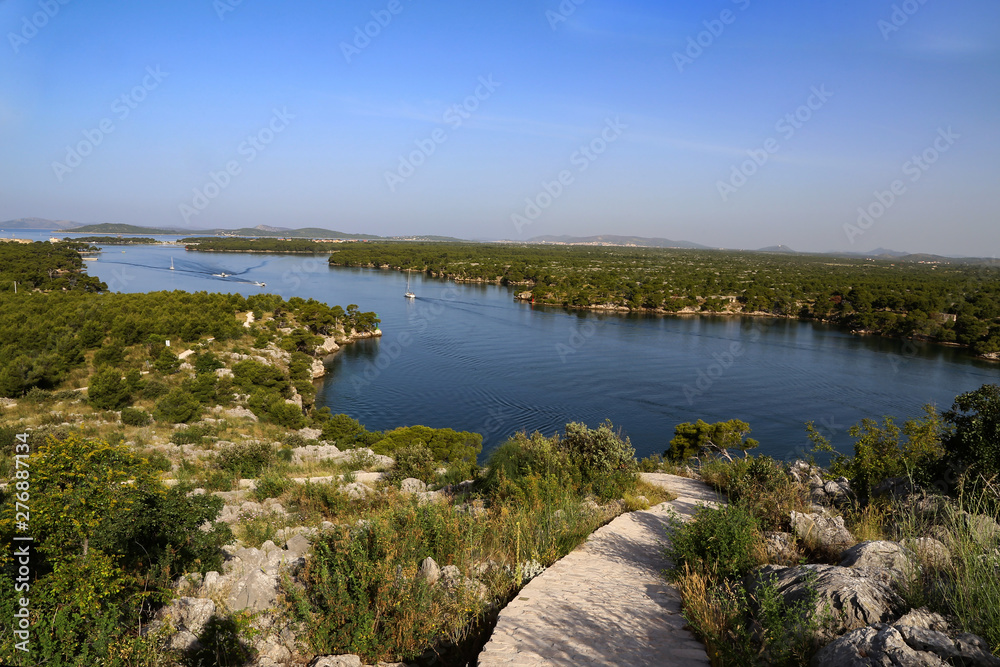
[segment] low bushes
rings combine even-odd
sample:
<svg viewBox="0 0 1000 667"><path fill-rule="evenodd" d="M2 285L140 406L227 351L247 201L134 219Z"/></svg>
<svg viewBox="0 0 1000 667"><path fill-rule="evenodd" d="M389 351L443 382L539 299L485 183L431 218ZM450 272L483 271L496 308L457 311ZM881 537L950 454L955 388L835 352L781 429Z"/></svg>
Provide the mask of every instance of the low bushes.
<svg viewBox="0 0 1000 667"><path fill-rule="evenodd" d="M484 480L484 487L493 494L509 495L515 486L523 494L539 479L550 479L577 490L581 494L592 493L603 499L621 498L633 491L638 479L636 463L631 443L613 431L609 421L595 429L589 429L583 424L567 424L565 437L546 438L538 433L531 435L517 434L495 450L488 461L489 472Z"/></svg>
<svg viewBox="0 0 1000 667"><path fill-rule="evenodd" d="M126 408L121 411L121 420L124 425L131 426L140 427L149 425L152 421L152 416L146 411L136 408Z"/></svg>
<svg viewBox="0 0 1000 667"><path fill-rule="evenodd" d="M431 450L422 444L416 444L398 449L395 453L395 464L392 470L392 477L394 481L401 481L408 478L415 478L428 483L435 479L437 467Z"/></svg>
<svg viewBox="0 0 1000 667"><path fill-rule="evenodd" d="M699 506L692 520L685 523L675 518L671 521L673 530L670 545L665 552L677 570L687 570L729 579L742 576L758 563L753 553L761 537L758 520L746 509L737 505L725 505L718 508Z"/></svg>
<svg viewBox="0 0 1000 667"><path fill-rule="evenodd" d="M460 590L457 596L448 595L443 587L434 587L418 574L418 566L429 555L442 565L459 563L464 567L459 548L469 534L477 532L471 517L454 512L453 508L431 505L424 508L401 506L371 519L366 527L354 530L343 528L328 534L317 544L303 574L305 592L293 587L287 588L294 614L307 628L311 647L318 653L357 653L369 664L384 656L416 657L442 636L456 638L468 621L467 610L480 608L472 590Z"/></svg>
<svg viewBox="0 0 1000 667"><path fill-rule="evenodd" d="M761 530L780 530L786 528L790 511L806 511L809 505L808 489L794 480L784 469L780 463L767 456L748 457L727 461L715 458L702 464L701 475L703 480L727 494L729 501L743 505L760 523Z"/></svg>
<svg viewBox="0 0 1000 667"><path fill-rule="evenodd" d="M274 463L276 459L276 454L272 446L267 443L256 441L230 445L220 449L216 459L216 464L220 470L231 474L239 478L255 478L260 475L263 470Z"/></svg>

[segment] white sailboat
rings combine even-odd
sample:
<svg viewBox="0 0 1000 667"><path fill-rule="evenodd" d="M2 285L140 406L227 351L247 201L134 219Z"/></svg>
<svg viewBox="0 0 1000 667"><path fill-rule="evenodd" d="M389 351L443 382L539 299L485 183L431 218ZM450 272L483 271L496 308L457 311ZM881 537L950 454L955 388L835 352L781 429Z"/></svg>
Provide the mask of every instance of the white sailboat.
<svg viewBox="0 0 1000 667"><path fill-rule="evenodd" d="M407 272L407 285L405 294L405 298L410 299L415 299L415 295L414 293L410 291L409 282L409 272Z"/></svg>
<svg viewBox="0 0 1000 667"><path fill-rule="evenodd" d="M170 270L175 270L173 259L171 256L171 259Z"/></svg>

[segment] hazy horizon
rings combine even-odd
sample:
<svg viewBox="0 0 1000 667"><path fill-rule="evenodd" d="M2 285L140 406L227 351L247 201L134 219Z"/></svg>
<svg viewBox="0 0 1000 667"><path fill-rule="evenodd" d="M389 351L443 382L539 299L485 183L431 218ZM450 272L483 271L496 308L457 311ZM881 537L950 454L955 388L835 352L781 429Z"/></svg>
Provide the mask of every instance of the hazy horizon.
<svg viewBox="0 0 1000 667"><path fill-rule="evenodd" d="M4 43L0 48L0 220L34 217L190 229L254 227L316 227L386 236L419 234L519 240L541 235L631 235L747 249L783 244L797 251L867 251L880 247L903 251L985 257L1000 253L992 195L997 185L1000 6L980 0L955 5L916 0L819 6L727 0L701 6L670 2L532 1L517 7L383 0L339 6L310 2L289 6L222 0L143 6L7 0L0 3Z"/></svg>

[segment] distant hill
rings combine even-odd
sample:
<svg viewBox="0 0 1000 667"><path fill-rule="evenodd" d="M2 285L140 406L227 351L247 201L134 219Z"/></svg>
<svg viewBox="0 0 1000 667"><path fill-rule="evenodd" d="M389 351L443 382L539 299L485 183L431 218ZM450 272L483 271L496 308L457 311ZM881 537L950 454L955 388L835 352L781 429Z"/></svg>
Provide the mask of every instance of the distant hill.
<svg viewBox="0 0 1000 667"><path fill-rule="evenodd" d="M909 255L910 253L888 249L881 247L874 249L868 253L863 253L867 255L880 256L901 257Z"/></svg>
<svg viewBox="0 0 1000 667"><path fill-rule="evenodd" d="M71 231L75 233L98 234L132 234L155 235L170 235L177 234L179 230L173 229L153 228L124 224L102 223L82 226L60 231Z"/></svg>
<svg viewBox="0 0 1000 667"><path fill-rule="evenodd" d="M418 235L414 236L400 236L386 237L386 240L399 241L422 241L445 242L451 242L468 243L468 240L454 237L433 235ZM375 237L367 237L371 239Z"/></svg>
<svg viewBox="0 0 1000 667"><path fill-rule="evenodd" d="M261 225L253 228L227 229L219 229L207 230L203 233L221 235L259 237L302 238L347 239L380 239L380 236L368 234L353 234L321 228L306 228L294 229L280 228Z"/></svg>
<svg viewBox="0 0 1000 667"><path fill-rule="evenodd" d="M46 230L66 230L80 227L81 223L65 220L56 221L52 220L37 218L22 218L0 222L0 229L8 230L21 229Z"/></svg>
<svg viewBox="0 0 1000 667"><path fill-rule="evenodd" d="M706 246L686 241L676 241L664 238L653 238L613 235L603 235L580 237L566 235L556 236L546 235L548 236L539 236L528 239L527 243L543 243L589 245L637 246L646 247L702 249L710 249Z"/></svg>
<svg viewBox="0 0 1000 667"><path fill-rule="evenodd" d="M780 245L769 246L764 248L759 249L758 252L786 253L795 253L797 252L787 246L778 244Z"/></svg>
<svg viewBox="0 0 1000 667"><path fill-rule="evenodd" d="M266 225L257 225L254 229L271 232L275 232L290 231L290 228L282 227L278 227Z"/></svg>

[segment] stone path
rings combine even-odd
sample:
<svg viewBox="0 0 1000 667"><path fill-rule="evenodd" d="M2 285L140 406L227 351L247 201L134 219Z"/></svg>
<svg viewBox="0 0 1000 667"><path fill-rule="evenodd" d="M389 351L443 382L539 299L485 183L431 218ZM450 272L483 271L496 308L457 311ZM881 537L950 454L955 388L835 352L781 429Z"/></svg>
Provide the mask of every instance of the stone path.
<svg viewBox="0 0 1000 667"><path fill-rule="evenodd" d="M516 598L502 611L491 638L479 656L478 667L516 667L570 665L626 665L634 667L673 665L710 665L704 646L684 627L679 595L660 575L668 564L662 553L668 507L683 516L690 516L698 504L719 501L719 496L702 482L659 473L642 475L646 481L664 486L679 497L646 510L623 515L593 533L588 540L524 587Z"/></svg>

